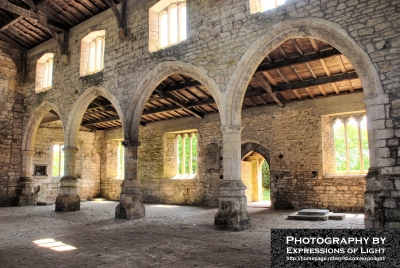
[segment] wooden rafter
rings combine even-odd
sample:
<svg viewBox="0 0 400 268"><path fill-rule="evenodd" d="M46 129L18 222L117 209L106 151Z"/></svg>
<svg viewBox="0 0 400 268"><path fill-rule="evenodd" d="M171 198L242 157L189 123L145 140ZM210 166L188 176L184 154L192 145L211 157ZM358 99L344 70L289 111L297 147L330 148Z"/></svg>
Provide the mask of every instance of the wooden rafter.
<svg viewBox="0 0 400 268"><path fill-rule="evenodd" d="M331 58L333 56L340 56L341 54L339 51L333 48L333 49L329 50L321 51L315 53L309 54L302 56L285 60L275 62L271 61L267 64L260 65L257 69L256 72L264 71L278 68L286 66L290 66L295 64L308 62L316 60Z"/></svg>
<svg viewBox="0 0 400 268"><path fill-rule="evenodd" d="M273 92L271 87L267 81L265 79L265 75L264 77L261 73L257 73L256 75L256 79L257 77L259 83L264 90L277 102L279 106L284 107L284 102L277 97L277 94Z"/></svg>
<svg viewBox="0 0 400 268"><path fill-rule="evenodd" d="M274 86L273 91L273 92L277 92L290 90L308 87L321 85L331 83L337 82L345 80L354 79L358 78L358 77L357 73L353 72L352 73L348 73L330 76L331 77L321 77L316 79L293 82L290 84Z"/></svg>

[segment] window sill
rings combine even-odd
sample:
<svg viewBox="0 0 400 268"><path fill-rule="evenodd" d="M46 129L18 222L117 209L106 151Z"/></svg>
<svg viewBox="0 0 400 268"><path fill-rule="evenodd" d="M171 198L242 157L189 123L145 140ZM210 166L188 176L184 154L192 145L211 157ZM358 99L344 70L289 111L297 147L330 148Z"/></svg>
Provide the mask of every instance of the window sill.
<svg viewBox="0 0 400 268"><path fill-rule="evenodd" d="M349 173L344 173L346 174L326 174L323 176L325 180L326 179L343 178L347 178L345 177L352 178L363 178L368 174L366 173L361 173L363 174L357 173L353 174Z"/></svg>
<svg viewBox="0 0 400 268"><path fill-rule="evenodd" d="M80 78L83 78L90 77L103 72L104 68L102 68L102 69L94 71L87 73L82 74L81 73Z"/></svg>
<svg viewBox="0 0 400 268"><path fill-rule="evenodd" d="M38 89L40 90L35 90L35 93L41 93L49 90L52 89L52 86L49 86L49 87Z"/></svg>
<svg viewBox="0 0 400 268"><path fill-rule="evenodd" d="M197 174L178 174L173 177L169 179L173 180L190 180L197 179Z"/></svg>

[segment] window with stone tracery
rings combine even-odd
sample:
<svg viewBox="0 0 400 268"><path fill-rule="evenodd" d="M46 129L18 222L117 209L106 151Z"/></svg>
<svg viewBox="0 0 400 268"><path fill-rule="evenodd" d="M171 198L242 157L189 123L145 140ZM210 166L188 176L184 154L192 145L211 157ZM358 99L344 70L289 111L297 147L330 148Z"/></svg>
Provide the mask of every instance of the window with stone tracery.
<svg viewBox="0 0 400 268"><path fill-rule="evenodd" d="M80 71L80 75L82 76L95 73L103 70L104 66L105 37L105 30L96 31L92 32L83 38L81 44L81 54Z"/></svg>
<svg viewBox="0 0 400 268"><path fill-rule="evenodd" d="M368 146L367 119L365 115L337 116L333 121L332 127L333 131L336 171L338 173L366 173L370 165L369 151Z"/></svg>
<svg viewBox="0 0 400 268"><path fill-rule="evenodd" d="M273 9L281 5L285 4L286 0L250 0L250 13L253 14L259 12L263 12L267 10Z"/></svg>
<svg viewBox="0 0 400 268"><path fill-rule="evenodd" d="M54 53L46 53L37 61L36 70L35 88L35 92L40 92L45 91L51 88L52 87L53 77L53 63Z"/></svg>
<svg viewBox="0 0 400 268"><path fill-rule="evenodd" d="M149 9L149 51L153 52L166 47L179 43L187 38L187 18L186 1L178 0L162 0Z"/></svg>
<svg viewBox="0 0 400 268"><path fill-rule="evenodd" d="M176 144L176 148L177 174L184 175L197 174L197 134L194 132L190 133L180 133L176 135L175 140Z"/></svg>

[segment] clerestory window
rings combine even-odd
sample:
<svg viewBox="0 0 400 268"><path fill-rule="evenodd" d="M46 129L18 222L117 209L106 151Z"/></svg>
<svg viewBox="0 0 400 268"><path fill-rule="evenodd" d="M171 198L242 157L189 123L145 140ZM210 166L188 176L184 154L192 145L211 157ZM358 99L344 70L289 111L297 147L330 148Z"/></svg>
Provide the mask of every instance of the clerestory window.
<svg viewBox="0 0 400 268"><path fill-rule="evenodd" d="M250 0L250 13L253 14L259 12L263 12L267 10L273 9L281 5L285 4L286 0Z"/></svg>
<svg viewBox="0 0 400 268"><path fill-rule="evenodd" d="M64 175L64 153L63 148L64 150L64 145L59 143L55 143L54 145L53 143L53 155L52 172L52 176L55 177L60 177Z"/></svg>
<svg viewBox="0 0 400 268"><path fill-rule="evenodd" d="M367 123L367 119L365 115L352 115L350 116L345 116L337 117L333 122L333 131L335 155L336 171L338 173L366 173L370 166L370 162L368 144Z"/></svg>
<svg viewBox="0 0 400 268"><path fill-rule="evenodd" d="M80 71L80 75L82 76L98 72L104 69L104 64L105 40L105 30L96 31L92 32L83 38L81 44L81 54Z"/></svg>
<svg viewBox="0 0 400 268"><path fill-rule="evenodd" d="M181 133L175 136L176 145L177 151L176 149L177 156L176 154L177 168L177 174L184 175L197 174L197 134L194 132L191 133Z"/></svg>
<svg viewBox="0 0 400 268"><path fill-rule="evenodd" d="M187 18L186 1L178 0L162 0L149 9L149 51L153 52L166 47L179 43L187 38Z"/></svg>
<svg viewBox="0 0 400 268"><path fill-rule="evenodd" d="M35 88L35 92L40 92L45 91L51 88L52 87L53 77L53 62L54 54L52 53L46 53L37 61L36 70Z"/></svg>

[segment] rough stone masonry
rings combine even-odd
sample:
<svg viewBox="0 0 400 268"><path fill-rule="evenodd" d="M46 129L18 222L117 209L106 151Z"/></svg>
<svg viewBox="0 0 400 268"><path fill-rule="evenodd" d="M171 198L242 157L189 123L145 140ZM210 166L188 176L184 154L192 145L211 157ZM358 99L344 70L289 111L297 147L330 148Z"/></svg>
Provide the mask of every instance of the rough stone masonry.
<svg viewBox="0 0 400 268"><path fill-rule="evenodd" d="M16 82L16 67L8 56L0 51L0 205L17 204L17 185L24 169L28 175L33 166L24 166L23 152L33 152L33 163L50 164L51 144L57 139L63 140L65 147L77 148L77 155L69 158L70 171L81 198L101 196L120 200L122 179L116 177L115 151L118 141L126 140L133 144L139 139L140 147L125 147L133 158L137 149L137 170L131 168L132 180L138 180L133 187L139 187L142 202L219 206L220 214L228 207L232 210L224 220L241 215L243 222L247 222L244 184L240 182L240 144L250 141L263 146L270 154L272 204L276 208L325 208L333 210L365 210L365 228L400 228L400 152L399 148L400 126L399 64L400 60L400 1L352 0L288 0L284 5L266 12L250 14L250 0L187 1L188 23L188 39L174 46L149 53L149 9L159 1L128 1L127 25L128 33L126 40L119 38L117 22L111 8L72 28L69 33L68 64L62 61L61 52L54 40L50 40L28 51L27 79ZM285 40L298 37L309 37L329 43L350 60L361 80L364 93L288 103L284 108L269 106L242 111L242 99L250 79L264 57ZM155 87L171 74L182 74L201 81L219 104L219 113L206 116L204 119L186 118L150 124L144 128L134 123L142 111L138 108ZM367 176L327 176L326 170L330 163L325 149L329 141L326 131L329 114L365 111L368 118L368 130L371 165ZM195 129L198 134L198 172L193 180L173 180L169 175L167 163L174 152L166 150L169 133ZM118 110L125 129L91 133L76 131L87 105L98 96L107 97ZM98 73L82 77L79 72L81 39L91 32L105 29L105 54L104 69ZM36 61L47 52L55 53L52 90L35 94L35 79ZM33 178L34 186L40 185L39 199L54 202L59 189L58 180L50 175L45 178ZM219 144L221 152L221 168L211 171L205 169L205 148L212 143ZM57 112L63 124L56 131L49 127L37 128L43 117L50 110Z"/></svg>

